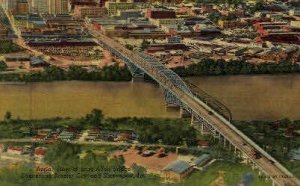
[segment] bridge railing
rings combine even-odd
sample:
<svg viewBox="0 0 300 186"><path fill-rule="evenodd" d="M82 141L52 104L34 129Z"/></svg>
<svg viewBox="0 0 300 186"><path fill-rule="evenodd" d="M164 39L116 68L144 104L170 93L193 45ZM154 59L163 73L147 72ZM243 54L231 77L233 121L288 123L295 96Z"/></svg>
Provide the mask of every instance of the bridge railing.
<svg viewBox="0 0 300 186"><path fill-rule="evenodd" d="M194 95L204 102L204 103L208 105L213 109L218 112L218 113L224 117L229 121L233 120L232 119L232 114L229 108L223 103L214 97L203 90L199 88L199 87L192 83L186 80L187 81L185 81L190 88Z"/></svg>
<svg viewBox="0 0 300 186"><path fill-rule="evenodd" d="M293 178L295 178L296 182L300 185L300 183L298 179L288 170L275 159L265 151L253 141L247 136L233 125L231 122L226 119L221 115L217 112L212 109L209 105L207 105L201 100L196 97L196 98L194 97L203 107L210 111L221 121L240 136L248 143L250 144L264 156L268 159L273 161L274 163L275 161L276 166L287 175ZM193 95L189 95L192 96L193 98Z"/></svg>

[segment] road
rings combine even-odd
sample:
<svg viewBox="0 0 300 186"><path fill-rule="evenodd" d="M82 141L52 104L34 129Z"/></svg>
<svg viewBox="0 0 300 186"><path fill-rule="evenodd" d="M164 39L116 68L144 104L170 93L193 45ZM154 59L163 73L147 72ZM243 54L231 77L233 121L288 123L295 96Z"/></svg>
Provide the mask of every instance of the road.
<svg viewBox="0 0 300 186"><path fill-rule="evenodd" d="M170 91L179 99L192 110L194 114L198 115L205 119L211 125L238 149L248 157L258 167L278 185L283 186L296 186L300 185L299 180L295 177L277 161L246 136L233 126L233 125L204 103L193 95L184 91L171 82L168 78L154 67L150 65L147 61L135 53L127 49L120 44L116 41L96 31L89 27L90 33L98 40L101 45L108 48L118 56L121 56L129 60L157 81L162 86ZM260 152L263 158L257 159L253 156L253 150ZM211 114L207 114L210 112Z"/></svg>

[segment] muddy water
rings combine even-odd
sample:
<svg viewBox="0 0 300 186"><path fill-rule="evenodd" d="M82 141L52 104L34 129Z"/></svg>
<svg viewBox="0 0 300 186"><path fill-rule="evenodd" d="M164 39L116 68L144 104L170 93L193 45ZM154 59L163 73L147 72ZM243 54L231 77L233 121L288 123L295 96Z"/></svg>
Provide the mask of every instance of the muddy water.
<svg viewBox="0 0 300 186"><path fill-rule="evenodd" d="M23 85L0 85L0 119L2 119L6 111L10 111L14 117L29 118L49 118L58 116L65 117L79 117L83 116L94 108L100 108L107 116L114 117L132 116L143 117L179 117L178 111L174 111L166 110L163 95L159 87L150 83L138 82L134 83L128 82L83 82L72 81L68 82L34 83ZM260 75L258 76L238 76L200 77L188 78L189 81L201 88L221 101L232 111L234 119L243 120L273 120L288 117L292 119L300 119L300 75L284 75L276 76Z"/></svg>

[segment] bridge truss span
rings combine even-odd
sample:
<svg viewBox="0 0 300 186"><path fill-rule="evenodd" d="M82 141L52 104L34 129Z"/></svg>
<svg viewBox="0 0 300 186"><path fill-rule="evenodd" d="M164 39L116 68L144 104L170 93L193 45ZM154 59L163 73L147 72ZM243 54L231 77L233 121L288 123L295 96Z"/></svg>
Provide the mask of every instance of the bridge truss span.
<svg viewBox="0 0 300 186"><path fill-rule="evenodd" d="M167 68L157 60L147 54L141 53L136 53L129 50L116 41L90 28L89 27L90 32L96 39L98 43L125 62L133 75L146 73L158 83L163 88L167 101L178 105L192 114L192 117L209 128L212 133L217 133L229 142L234 148L239 150L247 159L255 165L272 180L273 185L286 186L300 186L299 180L295 177L277 161L250 139L240 131L227 119L220 114L209 105L202 101L199 97L195 95L186 83L175 73L171 70ZM263 157L258 159L253 156L253 151L259 152Z"/></svg>

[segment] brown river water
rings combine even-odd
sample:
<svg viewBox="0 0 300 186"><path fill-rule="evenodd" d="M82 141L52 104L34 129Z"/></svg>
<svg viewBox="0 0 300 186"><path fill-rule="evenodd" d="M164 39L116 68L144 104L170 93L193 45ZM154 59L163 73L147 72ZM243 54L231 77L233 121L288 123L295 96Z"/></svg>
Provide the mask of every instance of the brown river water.
<svg viewBox="0 0 300 186"><path fill-rule="evenodd" d="M153 84L144 82L86 82L71 81L67 82L35 83L23 85L0 85L0 119L2 119L6 111L10 111L14 118L18 117L26 119L30 118L34 119L49 118L58 116L65 117L79 117L83 116L94 108L102 109L106 116L113 117L135 116L140 117L155 117L174 118L179 116L178 111L166 109L163 95L159 87ZM286 117L293 119L300 119L300 75L279 75L275 76L263 75L257 76L240 76L198 77L188 78L188 80L216 98L225 104L231 111L233 115L233 119L240 120L274 120Z"/></svg>

